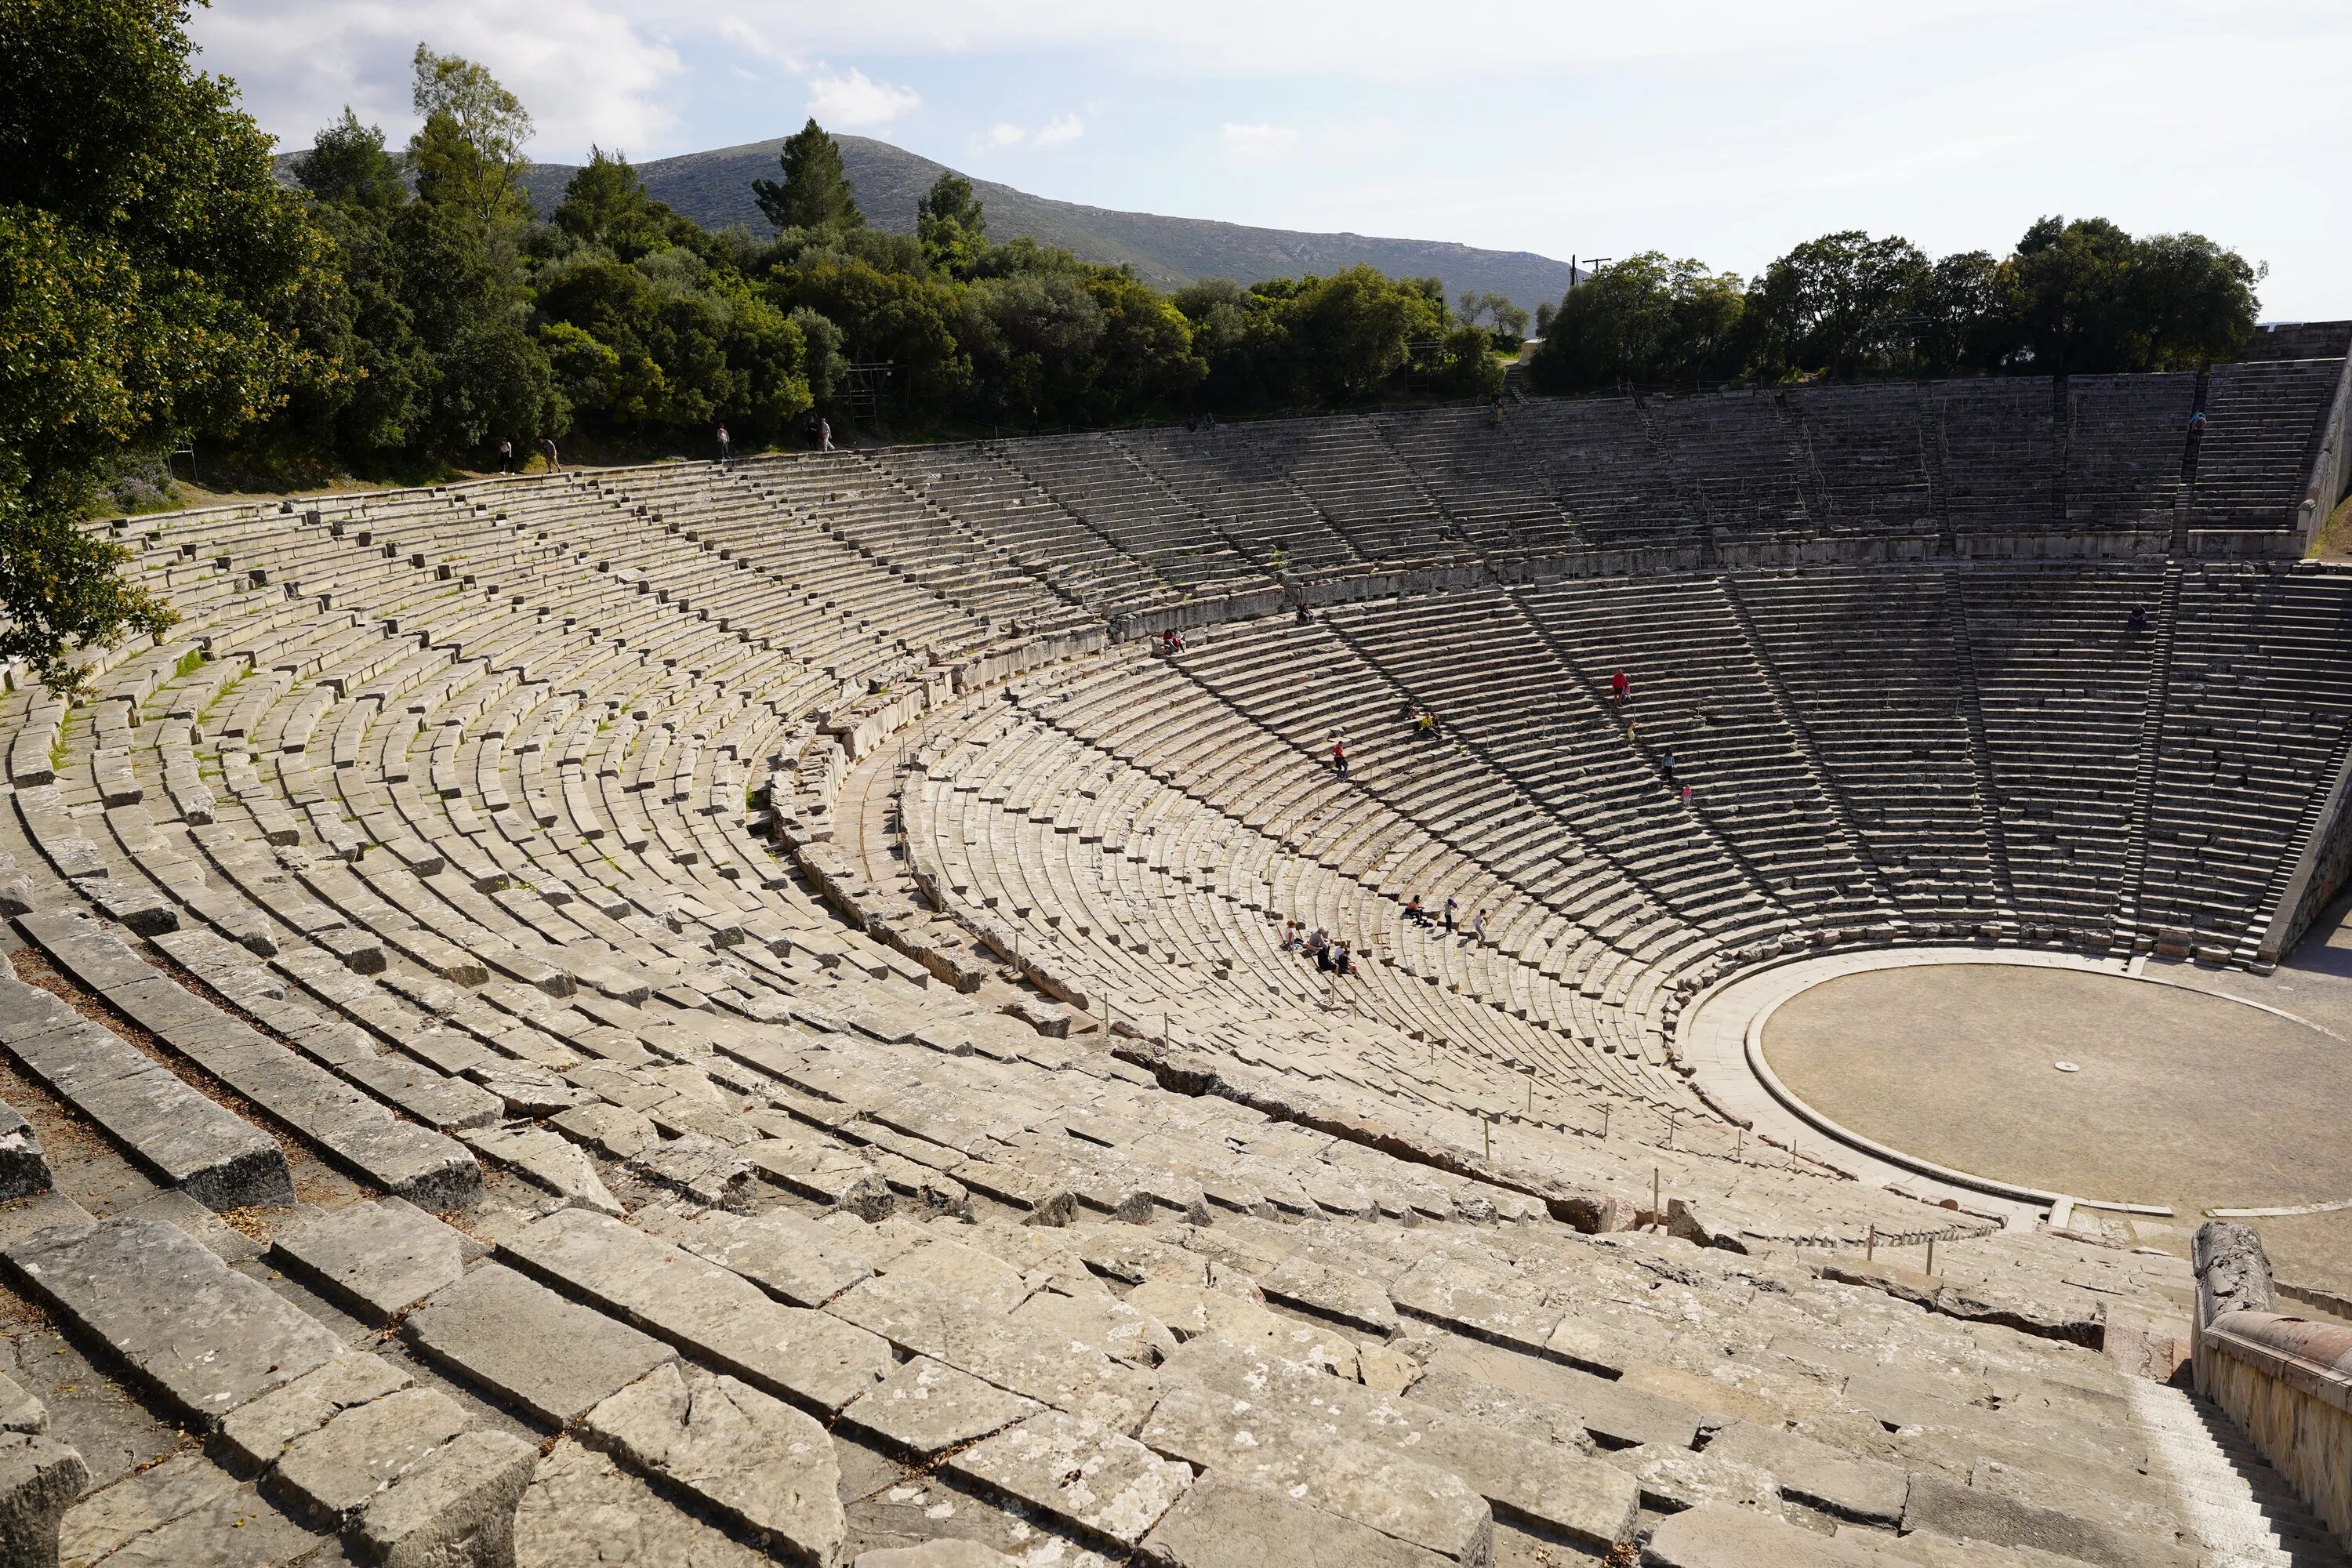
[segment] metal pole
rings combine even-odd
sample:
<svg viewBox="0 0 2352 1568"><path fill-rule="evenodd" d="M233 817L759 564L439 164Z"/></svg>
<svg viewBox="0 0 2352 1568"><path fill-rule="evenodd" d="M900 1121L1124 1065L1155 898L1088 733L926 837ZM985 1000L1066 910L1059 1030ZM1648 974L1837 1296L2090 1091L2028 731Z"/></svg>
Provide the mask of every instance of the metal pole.
<svg viewBox="0 0 2352 1568"><path fill-rule="evenodd" d="M1927 1245L1927 1266L1926 1272L1931 1276L1934 1274L1935 1236L1929 1235Z"/></svg>
<svg viewBox="0 0 2352 1568"><path fill-rule="evenodd" d="M1865 1258L1869 1260L1874 1258L1875 1228L1874 1222L1869 1227L1868 1237L1866 1241Z"/></svg>
<svg viewBox="0 0 2352 1568"><path fill-rule="evenodd" d="M1737 1129L1737 1139L1735 1155L1736 1162L1744 1163L1744 1128Z"/></svg>
<svg viewBox="0 0 2352 1568"><path fill-rule="evenodd" d="M1611 1108L1605 1103L1601 1106L1602 1119L1601 1137L1605 1142L1609 1135Z"/></svg>
<svg viewBox="0 0 2352 1568"><path fill-rule="evenodd" d="M1661 1224L1661 1175L1659 1167L1654 1165L1653 1226Z"/></svg>
<svg viewBox="0 0 2352 1568"><path fill-rule="evenodd" d="M1481 1119L1486 1159L1491 1163L1491 1120L1482 1113Z"/></svg>

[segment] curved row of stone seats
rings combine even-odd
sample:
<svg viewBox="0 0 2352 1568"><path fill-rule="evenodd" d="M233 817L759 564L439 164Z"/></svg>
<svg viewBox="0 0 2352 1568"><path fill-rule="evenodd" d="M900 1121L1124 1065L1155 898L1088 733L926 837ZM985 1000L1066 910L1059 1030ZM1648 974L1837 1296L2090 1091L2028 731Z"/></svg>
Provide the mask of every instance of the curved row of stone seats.
<svg viewBox="0 0 2352 1568"><path fill-rule="evenodd" d="M1366 419L1396 453L1471 544L1490 551L1574 549L1588 542L1565 511L1562 500L1528 483L1528 475L1543 472L1538 404L1515 408L1510 417L1498 425L1490 411L1466 408L1368 416Z"/></svg>
<svg viewBox="0 0 2352 1568"><path fill-rule="evenodd" d="M1987 563L1952 579L1962 604L1984 733L1987 773L1999 803L1998 825L2011 903L2022 934L2032 938L2130 925L2139 868L2134 847L2142 840L2163 694L2157 684L2164 668L2173 571L2091 566L2063 572ZM2147 618L2144 631L2131 629L2135 607Z"/></svg>
<svg viewBox="0 0 2352 1568"><path fill-rule="evenodd" d="M1380 426L1368 419L1341 417L1277 421L1212 427L1211 441L1224 444L1235 437L1256 445L1349 542L1357 554L1370 560L1433 560L1465 553L1469 542L1454 520L1387 441Z"/></svg>
<svg viewBox="0 0 2352 1568"><path fill-rule="evenodd" d="M1015 565L1037 576L1080 605L1097 608L1143 606L1177 598L1182 591L1150 564L1125 552L1001 456L998 442L879 449L866 460L980 537L1002 548Z"/></svg>
<svg viewBox="0 0 2352 1568"><path fill-rule="evenodd" d="M2204 409L2208 422L2199 441L2189 507L2192 524L2213 528L2276 528L2292 516L2304 498L2318 441L2345 372L2341 357L2217 365L2210 373Z"/></svg>
<svg viewBox="0 0 2352 1568"><path fill-rule="evenodd" d="M266 1500L373 1552L511 1521L518 1563L557 1563L592 1529L635 1556L733 1563L759 1548L824 1562L926 1533L1096 1552L1293 1525L1414 1562L1625 1543L1711 1493L1692 1479L1738 1417L1772 1456L1738 1479L1780 1512L1889 1542L2059 1528L2098 1562L2185 1549L2176 1499L2127 1478L2147 1460L2105 1363L2038 1337L2104 1334L2074 1242L2013 1237L1818 1175L1498 1118L1493 1150L1468 1151L1470 1075L1370 1022L1312 1018L1327 1039L1191 996L1164 1051L1122 1017L1125 1061L1011 1024L988 999L945 1001L886 950L835 924L747 838L720 762L750 776L803 738L798 721L696 654L692 599L597 585L593 548L530 557L431 496L384 501L368 522L464 556L460 573L289 521L303 550L360 568L388 618L289 637L247 682L142 649L102 672L123 694L58 722L57 808L20 799L5 833L44 910L145 884L106 961L148 964L125 994L168 985L423 1126L434 1103L484 1161L483 1196L458 1216L494 1247L486 1258L382 1205L262 1222L289 1278L273 1289L144 1230L76 1222L12 1244L13 1278L174 1412L212 1426ZM1171 866L1284 869L1159 781L1119 787ZM1776 1239L1859 1241L1865 1219L1884 1235L1940 1237L1944 1279L1921 1287L1774 1253ZM1347 820L1328 858L1391 854L1412 836L1315 768L1309 741L1266 754ZM1879 1462L1879 1512L1832 1526L1790 1429ZM1572 1237L1545 1207L1619 1225L1651 1179L1683 1237L1736 1240L1751 1257L1654 1236ZM213 821L161 818L166 734L215 791ZM603 497L508 495L555 540L607 528ZM2164 1311L2180 1281L2108 1250L2107 1298ZM362 1083L337 1022L415 1068L396 1098ZM648 584L696 555L646 522L589 542L645 552ZM1444 1003L1486 1050L1525 1032L1506 1007ZM1074 748L1024 722L1018 762L1046 788ZM95 740L124 739L134 802L106 805ZM2002 1489L2053 1451L2070 1456L2068 1497ZM1156 936L1213 957L1188 914L1150 896ZM1224 1409L1240 1377L1276 1405L1240 1436ZM1496 954L1439 946L1474 998ZM245 1100L320 1151L340 1130ZM184 630L233 640L245 611L223 604ZM1307 909L1337 910L1343 881L1314 861ZM1382 964L1377 998L1444 990ZM1131 669L1207 697L1182 668L1129 657ZM519 611L538 629L531 655L497 652ZM268 1088L303 1079L237 1037ZM35 918L68 962L89 933ZM467 1126L467 1089L498 1100L493 1121ZM1454 1093L1398 1098L1415 1069ZM136 1282L140 1260L171 1256L170 1278ZM1021 710L1067 684L1024 681ZM123 1511L101 1491L79 1522Z"/></svg>
<svg viewBox="0 0 2352 1568"><path fill-rule="evenodd" d="M1934 416L1933 393L1927 385L1822 386L1790 392L1785 403L1795 422L1798 485L1819 528L1832 535L1851 533L1936 534L1945 527L1937 508L1944 453L1926 438L1925 430Z"/></svg>
<svg viewBox="0 0 2352 1568"><path fill-rule="evenodd" d="M2352 710L2340 682L2340 652L2352 627L2352 609L2338 578L2201 566L2182 573L2170 629L2160 744L2148 811L2138 921L2168 951L2211 960L2254 962L2293 861L2318 827L2328 789L2352 743Z"/></svg>
<svg viewBox="0 0 2352 1568"><path fill-rule="evenodd" d="M1101 754L1063 742L1061 766L996 745L985 777L946 775L936 763L902 797L906 834L932 883L1024 932L1032 952L1055 951L1071 969L1091 975L1147 1025L1174 998L1195 999L1203 985L1225 991L1237 1006L1270 993L1290 1006L1321 1007L1338 990L1279 944L1282 919L1328 927L1357 946L1360 974L1347 989L1352 1008L1429 1042L1433 1066L1437 1049L1473 1052L1509 1070L1486 1075L1476 1103L1491 1114L1519 1111L1517 1071L1546 1068L1560 1088L1622 1078L1625 1070L1595 1048L1601 1026L1574 994L1488 949L1443 942L1403 924L1395 901L1282 851L1278 844L1207 808L1157 813L1138 826L1150 795L1164 795L1139 769L1096 770ZM1109 808L1051 820L1051 838L1037 829L1051 803L1091 795ZM1635 1080L1625 1088L1693 1110L1670 1082ZM1568 1105L1547 1113L1591 1129L1589 1109ZM1185 889L1223 895L1221 906L1177 897ZM1420 1077L1419 1053L1412 1053L1404 1079ZM1059 943L1075 939L1081 952L1062 954ZM1538 1097L1527 1084L1529 1115ZM1193 924L1207 912L1212 930Z"/></svg>
<svg viewBox="0 0 2352 1568"><path fill-rule="evenodd" d="M769 496L870 555L973 611L993 625L1025 630L1048 629L1084 622L1086 613L1059 596L1015 561L1004 546L988 542L862 455L840 453L797 461L752 460L730 468L728 479Z"/></svg>
<svg viewBox="0 0 2352 1568"><path fill-rule="evenodd" d="M1206 515L1223 520L1258 566L1275 573L1330 568L1366 559L1341 522L1307 494L1290 449L1267 424L1214 426L1194 431L1169 427L1124 433L1116 437L1121 449L1167 489L1188 499Z"/></svg>
<svg viewBox="0 0 2352 1568"><path fill-rule="evenodd" d="M2169 524L2176 498L2181 495L2188 424L2194 408L2198 377L2191 372L2138 375L2084 375L2067 378L2063 479L2066 525L2082 529Z"/></svg>
<svg viewBox="0 0 2352 1568"><path fill-rule="evenodd" d="M1726 536L1775 536L1811 531L1812 520L1799 483L1798 453L1785 395L1755 391L1648 399L1643 412L1675 483L1692 497L1695 521L1700 530Z"/></svg>
<svg viewBox="0 0 2352 1568"><path fill-rule="evenodd" d="M2152 1444L2122 1377L2095 1355L1996 1325L2023 1304L1988 1289L1935 1319L1779 1258L1741 1258L1633 1234L1582 1241L1529 1217L1509 1193L1406 1169L1217 1100L1162 1096L1101 1058L1053 1058L939 1029L923 1044L830 1035L731 1064L745 1089L707 1086L763 1135L743 1145L762 1173L745 1203L644 1196L625 1221L573 1208L499 1210L489 1250L396 1204L354 1204L278 1227L265 1259L288 1276L273 1291L180 1232L150 1222L66 1223L10 1246L12 1275L168 1410L214 1432L212 1450L302 1525L342 1530L362 1552L508 1524L519 1564L566 1562L565 1534L584 1530L699 1562L752 1562L747 1545L819 1563L925 1536L1120 1552L1194 1520L1253 1540L1287 1519L1402 1562L1519 1561L1624 1542L1675 1511L1739 1492L1772 1518L1917 1551L1989 1514L2011 1532L2067 1528L2094 1561L2195 1560L2213 1511L2180 1521L2182 1498L2143 1475ZM94 1537L110 1514L132 1540L160 1530L134 1475L67 1516L68 1540ZM861 1205L904 1200L881 1224L816 1206L828 1161L864 1170ZM663 1121L608 1104L593 1141L626 1145ZM2074 1490L2057 1509L2007 1472L2056 1464ZM1078 1223L1042 1228L1012 1223L1044 1204ZM1109 1479L1073 1492L1055 1465Z"/></svg>
<svg viewBox="0 0 2352 1568"><path fill-rule="evenodd" d="M1239 585L1264 586L1265 575L1234 543L1233 521L1213 518L1163 485L1108 436L1083 435L996 444L992 452L1120 551L1150 564L1170 583L1188 591Z"/></svg>
<svg viewBox="0 0 2352 1568"><path fill-rule="evenodd" d="M905 843L919 873L942 901L1052 972L1090 1008L1148 1037L1172 1037L1297 1084L1381 1097L1376 1119L1424 1122L1439 1138L1489 1137L1525 1156L1536 1139L1546 1169L1587 1171L1621 1187L1644 1160L1712 1152L1696 1170L1740 1173L1712 1203L1748 1235L1790 1237L1770 1213L1850 1214L1857 1236L1867 1215L1834 1194L1758 1189L1746 1142L1706 1122L1670 1076L1647 1071L1638 1053L1642 1027L1612 1023L1622 998L1596 989L1589 1012L1580 995L1479 944L1405 930L1394 893L1383 900L1339 876L1321 879L1339 898L1318 899L1316 879L1281 871L1262 884L1230 844L1255 837L1220 812L1177 809L1139 767L1105 766L1104 752L1073 746L1035 724L985 710L926 747L900 796ZM1353 981L1326 981L1276 944L1275 924L1288 916L1324 924L1359 942L1362 969ZM1550 1135L1607 1133L1636 1145L1631 1171L1622 1153L1591 1155ZM1755 1157L1784 1167L1787 1154L1754 1146ZM1326 1003L1344 993L1349 1010L1333 1016ZM1539 1069L1543 1089L1517 1075Z"/></svg>

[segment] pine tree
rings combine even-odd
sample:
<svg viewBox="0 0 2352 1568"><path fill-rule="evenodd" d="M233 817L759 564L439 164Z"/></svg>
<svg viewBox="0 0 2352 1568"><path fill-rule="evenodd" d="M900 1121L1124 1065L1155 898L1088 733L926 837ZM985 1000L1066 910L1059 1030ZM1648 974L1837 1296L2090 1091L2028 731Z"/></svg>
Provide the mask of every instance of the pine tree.
<svg viewBox="0 0 2352 1568"><path fill-rule="evenodd" d="M835 232L865 226L865 220L856 204L851 184L845 176L839 144L811 118L802 131L785 141L779 158L784 180L755 179L754 195L764 216L781 231L794 228Z"/></svg>

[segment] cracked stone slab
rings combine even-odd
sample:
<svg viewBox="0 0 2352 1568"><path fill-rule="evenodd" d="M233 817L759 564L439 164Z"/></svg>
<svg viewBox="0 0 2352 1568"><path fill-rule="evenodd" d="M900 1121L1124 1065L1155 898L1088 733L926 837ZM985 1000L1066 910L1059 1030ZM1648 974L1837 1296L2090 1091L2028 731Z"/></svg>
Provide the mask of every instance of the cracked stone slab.
<svg viewBox="0 0 2352 1568"><path fill-rule="evenodd" d="M1121 1549L1132 1550L1176 1501L1193 1479L1190 1466L1159 1457L1141 1444L1106 1426L1057 1410L1048 1410L953 1455L946 1461L947 1470L992 1493L1033 1508L1076 1531Z"/></svg>
<svg viewBox="0 0 2352 1568"><path fill-rule="evenodd" d="M884 1339L824 1313L789 1307L772 1300L749 1280L619 1221L570 1208L548 1216L501 1244L501 1255L631 1323L635 1323L771 1393L831 1414L872 1387L887 1373L893 1362Z"/></svg>
<svg viewBox="0 0 2352 1568"><path fill-rule="evenodd" d="M686 1513L611 1458L565 1437L538 1464L513 1515L513 1563L518 1568L773 1568L769 1554L744 1545Z"/></svg>
<svg viewBox="0 0 2352 1568"><path fill-rule="evenodd" d="M275 1463L289 1444L319 1429L342 1412L415 1385L410 1373L373 1354L344 1354L239 1408L222 1421L218 1436L226 1449L251 1468L259 1469Z"/></svg>
<svg viewBox="0 0 2352 1568"><path fill-rule="evenodd" d="M1142 1542L1137 1560L1154 1568L1441 1568L1451 1560L1308 1505L1281 1492L1214 1469L1193 1483Z"/></svg>
<svg viewBox="0 0 2352 1568"><path fill-rule="evenodd" d="M845 1532L837 1458L826 1431L806 1415L733 1378L667 1364L592 1408L582 1423L583 1436L636 1471L690 1491L719 1512L800 1560L830 1564Z"/></svg>
<svg viewBox="0 0 2352 1568"><path fill-rule="evenodd" d="M1631 1478L1596 1459L1449 1414L1423 1402L1388 1395L1277 1358L1252 1355L1205 1337L1187 1343L1160 1372L1165 1383L1192 1383L1240 1398L1258 1401L1296 1423L1351 1439L1405 1449L1413 1459L1455 1472L1503 1514L1534 1522L1591 1548L1611 1549L1631 1532L1636 1514L1635 1489Z"/></svg>
<svg viewBox="0 0 2352 1568"><path fill-rule="evenodd" d="M139 1379L158 1390L176 1410L209 1428L236 1409L342 1354L342 1345L328 1329L255 1280L235 1272L218 1257L173 1225L147 1219L58 1226L37 1233L6 1250L12 1268L34 1295L121 1357Z"/></svg>
<svg viewBox="0 0 2352 1568"><path fill-rule="evenodd" d="M929 1357L1055 1408L1102 1422L1124 1433L1139 1424L1158 1392L1154 1374L1118 1363L1093 1351L1074 1352L1066 1338L1008 1319L969 1300L919 1282L884 1276L861 1284L835 1301L826 1310L883 1337L905 1352Z"/></svg>
<svg viewBox="0 0 2352 1568"><path fill-rule="evenodd" d="M999 1431L1044 1409L1041 1404L919 1354L895 1368L879 1385L845 1408L840 1418L844 1426L922 1461Z"/></svg>
<svg viewBox="0 0 2352 1568"><path fill-rule="evenodd" d="M1252 1398L1187 1384L1166 1388L1139 1436L1146 1447L1215 1473L1229 1475L1470 1568L1482 1568L1493 1552L1493 1514L1486 1500L1457 1476L1392 1447L1333 1436Z"/></svg>
<svg viewBox="0 0 2352 1568"><path fill-rule="evenodd" d="M1900 1523L1909 1483L1908 1474L1895 1465L1853 1456L1802 1436L1742 1422L1720 1429L1708 1445L1707 1453L1761 1468L1775 1478L1783 1497L1849 1521L1892 1527Z"/></svg>
<svg viewBox="0 0 2352 1568"><path fill-rule="evenodd" d="M435 1389L408 1388L341 1412L319 1428L294 1440L278 1458L264 1486L265 1491L317 1529L335 1528L436 1449L467 1427L467 1415L454 1401Z"/></svg>
<svg viewBox="0 0 2352 1568"><path fill-rule="evenodd" d="M623 1211L586 1154L559 1134L541 1127L519 1131L503 1129L467 1130L457 1135L484 1156L507 1165L570 1205L617 1217Z"/></svg>
<svg viewBox="0 0 2352 1568"><path fill-rule="evenodd" d="M1205 1334L1244 1349L1278 1355L1305 1364L1318 1366L1348 1381L1358 1381L1362 1372L1360 1348L1335 1330L1285 1317L1232 1293L1170 1280L1148 1280L1127 1296L1127 1304L1162 1321L1182 1342Z"/></svg>
<svg viewBox="0 0 2352 1568"><path fill-rule="evenodd" d="M453 1369L464 1379L505 1397L552 1426L564 1426L602 1400L676 1355L672 1348L595 1310L565 1300L541 1284L499 1264L485 1263L408 1316L401 1332L433 1359Z"/></svg>
<svg viewBox="0 0 2352 1568"><path fill-rule="evenodd" d="M461 1277L467 1256L467 1238L433 1216L402 1201L360 1202L320 1215L275 1238L271 1252L278 1261L370 1321L381 1325Z"/></svg>
<svg viewBox="0 0 2352 1568"><path fill-rule="evenodd" d="M874 1262L854 1241L825 1226L783 1210L761 1216L740 1215L713 1209L687 1216L660 1232L689 1252L748 1279L772 1296L791 1305L815 1309L874 1275Z"/></svg>
<svg viewBox="0 0 2352 1568"><path fill-rule="evenodd" d="M751 1168L733 1148L699 1133L690 1133L650 1145L627 1160L630 1169L656 1184L667 1187L705 1206L747 1212L751 1208L754 1184Z"/></svg>
<svg viewBox="0 0 2352 1568"><path fill-rule="evenodd" d="M477 1430L460 1434L422 1459L365 1505L354 1534L362 1556L386 1568L489 1568L514 1562L514 1531L519 1501L534 1473L539 1456L533 1445L505 1432Z"/></svg>
<svg viewBox="0 0 2352 1568"><path fill-rule="evenodd" d="M1771 1475L1759 1467L1715 1453L1643 1445L1608 1453L1604 1458L1634 1479L1643 1505L1656 1512L1673 1513L1712 1501L1742 1508L1767 1518L1782 1518L1780 1489Z"/></svg>

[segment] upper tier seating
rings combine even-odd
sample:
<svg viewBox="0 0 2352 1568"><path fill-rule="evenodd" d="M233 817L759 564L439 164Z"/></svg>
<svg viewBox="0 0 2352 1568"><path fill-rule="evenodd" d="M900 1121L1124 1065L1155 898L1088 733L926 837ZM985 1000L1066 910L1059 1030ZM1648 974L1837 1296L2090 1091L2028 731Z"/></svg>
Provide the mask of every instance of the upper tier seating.
<svg viewBox="0 0 2352 1568"><path fill-rule="evenodd" d="M1704 987L1784 953L1915 940L2193 954L2256 967L2352 735L2352 576L2272 563L1979 558L1579 575L1549 564L1622 546L2134 528L2180 480L2175 384L2052 394L2045 382L1559 403L1234 426L632 468L124 519L132 572L182 616L160 639L101 655L75 703L11 681L0 898L23 944L0 979L0 1313L16 1350L0 1391L17 1513L63 1507L61 1562L969 1564L1496 1563L2341 1564L2315 1520L2172 1374L2194 1287L2185 1261L2099 1219L1955 1210L1727 1121L1692 1082L1681 1020ZM1352 947L1352 973L1321 972L1288 938L1318 928ZM1317 612L1264 614L1279 576Z"/></svg>

